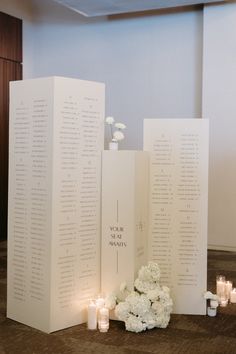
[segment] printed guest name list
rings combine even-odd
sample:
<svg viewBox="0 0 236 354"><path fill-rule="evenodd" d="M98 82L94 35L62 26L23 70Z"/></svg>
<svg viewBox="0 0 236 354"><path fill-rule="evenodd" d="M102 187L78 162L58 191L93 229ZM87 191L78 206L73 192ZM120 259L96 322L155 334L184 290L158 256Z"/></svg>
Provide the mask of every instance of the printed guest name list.
<svg viewBox="0 0 236 354"><path fill-rule="evenodd" d="M12 82L11 90L9 184L8 293L7 316L11 318L47 332L53 331L86 321L85 312L88 299L98 292L100 287L100 195L101 173L101 151L103 147L104 105L105 100L104 85L100 83L55 77Z"/></svg>
<svg viewBox="0 0 236 354"><path fill-rule="evenodd" d="M174 301L174 312L185 314L206 314L206 303L202 296L206 288L207 262L207 220L208 198L208 121L201 119L146 119L144 123L144 150L150 151L150 182L149 259L156 262L160 265L162 282L171 288L171 295Z"/></svg>

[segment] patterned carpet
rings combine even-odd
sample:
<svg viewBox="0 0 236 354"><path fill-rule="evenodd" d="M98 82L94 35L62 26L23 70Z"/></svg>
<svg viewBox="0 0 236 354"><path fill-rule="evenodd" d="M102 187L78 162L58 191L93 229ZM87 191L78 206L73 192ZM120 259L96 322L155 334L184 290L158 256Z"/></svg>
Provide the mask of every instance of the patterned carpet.
<svg viewBox="0 0 236 354"><path fill-rule="evenodd" d="M6 242L0 242L0 354L41 354L46 353L55 354L68 354L72 353L95 354L138 354L159 353L164 354L207 353L236 354L236 304L231 304L224 308L219 309L217 317L212 318L207 316L172 315L168 329L155 329L143 333L137 334L125 331L123 323L114 321L110 322L110 332L102 334L97 331L88 331L85 325L80 325L48 335L41 332L6 318L6 266L7 262L6 247ZM236 284L236 253L217 251L209 251L208 258L208 290L215 291L215 278L216 274L223 273Z"/></svg>

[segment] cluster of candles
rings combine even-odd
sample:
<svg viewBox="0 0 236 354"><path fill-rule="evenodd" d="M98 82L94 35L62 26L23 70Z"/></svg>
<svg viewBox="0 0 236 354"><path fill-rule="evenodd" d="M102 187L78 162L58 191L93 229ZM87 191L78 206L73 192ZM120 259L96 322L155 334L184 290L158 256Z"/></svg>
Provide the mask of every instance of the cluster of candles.
<svg viewBox="0 0 236 354"><path fill-rule="evenodd" d="M224 307L227 306L228 302L232 303L236 303L236 288L233 288L233 284L232 281L226 280L225 276L221 275L218 275L216 278L216 293L219 299L219 302L220 306Z"/></svg>
<svg viewBox="0 0 236 354"><path fill-rule="evenodd" d="M109 311L105 306L105 299L99 296L96 300L94 299L90 300L88 305L87 312L87 328L90 330L96 330L98 326L98 328L100 332L107 332L109 328Z"/></svg>
<svg viewBox="0 0 236 354"><path fill-rule="evenodd" d="M216 278L216 294L212 294L209 290L204 294L204 298L211 301L209 301L210 305L207 309L207 314L212 317L216 316L218 304L222 307L226 307L229 302L232 303L236 303L236 288L233 288L233 284L232 281L226 280L225 276L219 274Z"/></svg>

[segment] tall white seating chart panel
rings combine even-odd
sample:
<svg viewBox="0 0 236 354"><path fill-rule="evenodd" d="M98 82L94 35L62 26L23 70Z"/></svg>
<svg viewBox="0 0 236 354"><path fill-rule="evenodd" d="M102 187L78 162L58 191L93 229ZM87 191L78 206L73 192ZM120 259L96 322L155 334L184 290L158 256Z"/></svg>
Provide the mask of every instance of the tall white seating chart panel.
<svg viewBox="0 0 236 354"><path fill-rule="evenodd" d="M101 152L103 145L105 89L104 84L74 79L53 77L48 78L11 82L9 173L9 210L8 233L8 277L7 316L16 320L48 332L71 326L85 321L87 300L99 291L100 285L100 195L101 173Z"/></svg>
<svg viewBox="0 0 236 354"><path fill-rule="evenodd" d="M119 291L121 282L126 282L128 288L132 291L134 281L137 276L139 268L146 263L147 257L147 240L148 218L148 210L149 154L142 151L104 151L102 161L102 231L101 254L101 286L102 292L106 295Z"/></svg>
<svg viewBox="0 0 236 354"><path fill-rule="evenodd" d="M162 283L170 287L174 305L174 313L185 314L206 314L206 302L202 295L206 289L207 275L207 225L208 203L208 155L209 145L208 120L198 119L144 119L144 150L150 151L150 191L149 252L149 259L156 262L160 265Z"/></svg>

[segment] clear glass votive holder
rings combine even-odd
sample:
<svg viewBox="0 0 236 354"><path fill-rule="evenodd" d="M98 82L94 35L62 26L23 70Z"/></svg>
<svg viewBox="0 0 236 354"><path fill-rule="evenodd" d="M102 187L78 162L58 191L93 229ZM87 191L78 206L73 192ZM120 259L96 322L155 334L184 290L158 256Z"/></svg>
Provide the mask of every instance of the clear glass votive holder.
<svg viewBox="0 0 236 354"><path fill-rule="evenodd" d="M225 276L221 275L217 275L216 280L216 293L219 299L219 305L225 307L227 304L228 300L226 294L226 281Z"/></svg>
<svg viewBox="0 0 236 354"><path fill-rule="evenodd" d="M209 307L208 306L207 311L208 316L213 317L215 317L217 313L217 308L215 307Z"/></svg>
<svg viewBox="0 0 236 354"><path fill-rule="evenodd" d="M225 287L226 281L225 276L221 275L217 275L216 278L216 293L218 297L222 297L220 296L225 295Z"/></svg>
<svg viewBox="0 0 236 354"><path fill-rule="evenodd" d="M107 332L109 328L109 310L107 308L103 307L98 310L98 327L100 332Z"/></svg>
<svg viewBox="0 0 236 354"><path fill-rule="evenodd" d="M232 289L233 285L232 281L228 281L230 280L226 281L225 285L225 289L226 297L228 300L228 301L230 300L230 296Z"/></svg>
<svg viewBox="0 0 236 354"><path fill-rule="evenodd" d="M105 299L103 294L98 294L96 298L96 303L98 311L99 309L104 307L105 305Z"/></svg>

